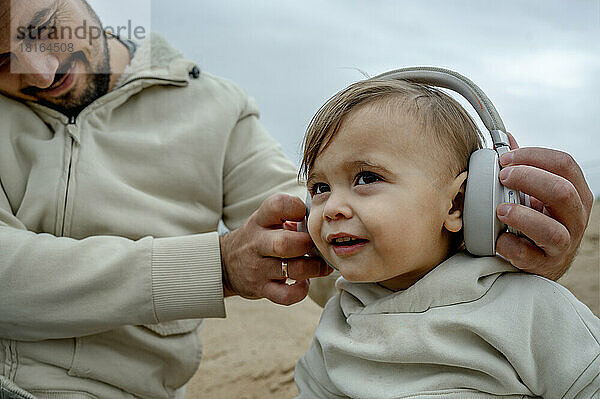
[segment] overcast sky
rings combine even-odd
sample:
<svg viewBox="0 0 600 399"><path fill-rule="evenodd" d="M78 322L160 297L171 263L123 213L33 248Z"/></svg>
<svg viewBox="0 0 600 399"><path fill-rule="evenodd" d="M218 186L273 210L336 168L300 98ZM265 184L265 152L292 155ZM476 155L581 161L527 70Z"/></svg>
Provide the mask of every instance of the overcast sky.
<svg viewBox="0 0 600 399"><path fill-rule="evenodd" d="M234 80L259 102L263 123L293 161L298 162L301 141L306 126L319 106L335 92L362 78L357 68L372 76L391 69L417 65L435 65L453 69L469 77L485 91L500 113L508 130L515 135L521 146L544 146L568 151L582 166L595 194L600 194L600 94L600 0L459 1L353 0L173 0L169 1L147 0L92 0L106 26L128 14L146 21L151 14L151 29L161 34L206 71ZM151 13L146 12L151 1Z"/></svg>

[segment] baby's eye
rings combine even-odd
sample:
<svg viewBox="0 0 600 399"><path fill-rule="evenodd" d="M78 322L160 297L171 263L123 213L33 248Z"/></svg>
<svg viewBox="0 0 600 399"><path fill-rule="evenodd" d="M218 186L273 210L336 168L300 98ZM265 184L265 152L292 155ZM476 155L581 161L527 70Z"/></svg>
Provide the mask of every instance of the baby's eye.
<svg viewBox="0 0 600 399"><path fill-rule="evenodd" d="M327 184L323 183L314 183L310 190L312 196L316 195L321 194L325 192L329 192L330 190L329 186Z"/></svg>
<svg viewBox="0 0 600 399"><path fill-rule="evenodd" d="M362 172L357 175L356 180L356 185L372 184L373 183L384 180L380 177L380 176L372 172Z"/></svg>

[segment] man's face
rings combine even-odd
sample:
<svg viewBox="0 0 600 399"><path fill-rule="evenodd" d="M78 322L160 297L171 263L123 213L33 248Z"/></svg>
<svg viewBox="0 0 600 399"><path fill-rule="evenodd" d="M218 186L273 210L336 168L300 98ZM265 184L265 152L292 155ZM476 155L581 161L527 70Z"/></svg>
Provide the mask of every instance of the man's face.
<svg viewBox="0 0 600 399"><path fill-rule="evenodd" d="M0 0L0 93L18 99L37 102L69 115L75 115L83 108L108 91L110 78L110 66L107 41L98 17L84 0Z"/></svg>

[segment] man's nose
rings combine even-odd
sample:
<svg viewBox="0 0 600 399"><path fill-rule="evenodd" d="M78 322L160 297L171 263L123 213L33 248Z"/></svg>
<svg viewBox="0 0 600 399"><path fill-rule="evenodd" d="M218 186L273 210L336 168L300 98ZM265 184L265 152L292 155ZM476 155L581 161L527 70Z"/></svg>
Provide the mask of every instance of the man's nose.
<svg viewBox="0 0 600 399"><path fill-rule="evenodd" d="M32 51L31 53L23 52L17 57L18 65L18 71L12 70L15 72L23 74L23 83L27 86L34 86L43 89L50 87L54 81L57 70L59 66L59 60L51 53L44 54Z"/></svg>
<svg viewBox="0 0 600 399"><path fill-rule="evenodd" d="M331 192L328 198L324 207L323 214L324 218L329 221L334 220L351 218L353 215L353 211L347 199L347 196L342 193L337 193Z"/></svg>

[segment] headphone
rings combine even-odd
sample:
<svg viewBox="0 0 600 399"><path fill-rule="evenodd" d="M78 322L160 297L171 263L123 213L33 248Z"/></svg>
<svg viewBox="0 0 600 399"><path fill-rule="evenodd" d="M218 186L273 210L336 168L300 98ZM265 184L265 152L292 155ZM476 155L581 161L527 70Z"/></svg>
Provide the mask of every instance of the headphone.
<svg viewBox="0 0 600 399"><path fill-rule="evenodd" d="M521 235L517 230L501 222L496 215L496 207L503 202L530 206L528 194L521 197L521 192L502 186L498 176L500 170L499 156L510 151L508 136L503 123L496 109L484 92L468 78L451 70L435 67L409 67L390 71L371 78L381 80L407 80L417 83L449 89L463 96L474 108L492 137L493 149L485 148L475 151L470 155L465 191L463 218L464 240L467 251L476 256L494 256L498 236L505 231ZM306 202L308 216L310 208L311 197L309 193ZM298 225L298 230L307 231L305 222Z"/></svg>

